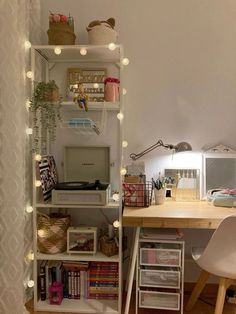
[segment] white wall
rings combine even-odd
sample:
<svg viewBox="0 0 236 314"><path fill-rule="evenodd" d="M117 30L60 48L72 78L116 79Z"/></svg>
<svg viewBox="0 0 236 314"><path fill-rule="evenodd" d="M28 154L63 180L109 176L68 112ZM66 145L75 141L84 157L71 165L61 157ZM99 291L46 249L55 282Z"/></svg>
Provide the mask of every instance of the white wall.
<svg viewBox="0 0 236 314"><path fill-rule="evenodd" d="M220 143L236 148L235 134L236 98L236 3L232 0L150 0L146 1L136 0L102 0L98 1L90 0L41 0L42 8L42 27L44 42L47 43L48 15L49 11L74 15L78 44L87 43L87 34L85 29L89 22L95 19L106 19L112 16L116 18L119 35L119 42L124 44L126 56L130 59L130 64L125 70L127 93L124 125L125 129L125 136L129 143L125 158L126 162L130 162L128 157L131 152L138 152L153 144L160 138L166 143L177 143L184 140L190 142L195 151ZM151 175L165 164L161 156L165 153L160 149L151 153L145 158L147 171ZM192 159L193 167L198 168L198 161ZM203 236L201 242L207 241L208 236Z"/></svg>

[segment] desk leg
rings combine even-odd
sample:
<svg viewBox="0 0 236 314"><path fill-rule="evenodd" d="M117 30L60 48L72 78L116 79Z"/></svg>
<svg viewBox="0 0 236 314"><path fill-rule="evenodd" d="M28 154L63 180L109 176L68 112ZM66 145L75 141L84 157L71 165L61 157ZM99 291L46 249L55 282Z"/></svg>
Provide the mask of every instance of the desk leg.
<svg viewBox="0 0 236 314"><path fill-rule="evenodd" d="M132 288L133 284L134 274L136 262L137 255L138 251L138 247L140 231L140 227L136 227L135 237L133 247L133 251L131 265L129 273L128 282L128 288L126 300L125 309L124 314L128 314L129 312L130 303Z"/></svg>

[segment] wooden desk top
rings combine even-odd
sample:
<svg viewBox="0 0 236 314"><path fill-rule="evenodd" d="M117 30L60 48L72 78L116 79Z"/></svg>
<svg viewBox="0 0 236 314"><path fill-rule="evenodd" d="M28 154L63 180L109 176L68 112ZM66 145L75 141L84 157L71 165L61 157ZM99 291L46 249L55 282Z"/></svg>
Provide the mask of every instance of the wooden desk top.
<svg viewBox="0 0 236 314"><path fill-rule="evenodd" d="M204 201L186 202L167 201L162 205L153 205L147 208L139 208L125 207L123 214L123 226L128 227L148 227L171 228L189 228L216 229L222 220L229 215L236 214L236 208L216 207L210 203Z"/></svg>

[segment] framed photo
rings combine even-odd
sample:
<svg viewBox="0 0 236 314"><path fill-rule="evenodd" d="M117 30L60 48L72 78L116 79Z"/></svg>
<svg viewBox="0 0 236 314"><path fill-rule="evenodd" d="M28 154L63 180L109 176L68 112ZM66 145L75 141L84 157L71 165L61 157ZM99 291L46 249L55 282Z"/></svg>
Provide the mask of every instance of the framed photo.
<svg viewBox="0 0 236 314"><path fill-rule="evenodd" d="M72 94L76 95L78 92L78 85L79 83L83 83L84 89L85 94L88 95L89 101L92 102L103 102L104 100L104 80L108 71L104 68L91 69L75 68L68 68L68 77L67 75L68 81L68 95Z"/></svg>
<svg viewBox="0 0 236 314"><path fill-rule="evenodd" d="M51 192L53 188L54 188L58 181L58 179L56 165L55 161L53 156L43 156L41 160L41 161L38 162L38 169L41 182L41 184L43 196L44 201L45 201L51 198Z"/></svg>

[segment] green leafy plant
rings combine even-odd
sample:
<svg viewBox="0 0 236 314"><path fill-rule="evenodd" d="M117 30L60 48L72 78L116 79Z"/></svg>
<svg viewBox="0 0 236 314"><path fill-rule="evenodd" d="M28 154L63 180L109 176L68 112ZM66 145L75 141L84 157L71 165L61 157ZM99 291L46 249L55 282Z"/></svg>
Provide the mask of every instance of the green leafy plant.
<svg viewBox="0 0 236 314"><path fill-rule="evenodd" d="M55 141L56 136L56 132L57 122L61 120L60 111L60 104L59 89L54 80L47 82L43 82L35 83L33 95L30 106L30 110L32 113L33 135L34 136L33 143L33 148L35 152L41 151L45 154L47 143L47 138L51 142Z"/></svg>
<svg viewBox="0 0 236 314"><path fill-rule="evenodd" d="M166 177L162 177L159 175L158 179L155 180L152 178L153 189L154 188L158 189L156 190L165 189L166 185L167 182Z"/></svg>

